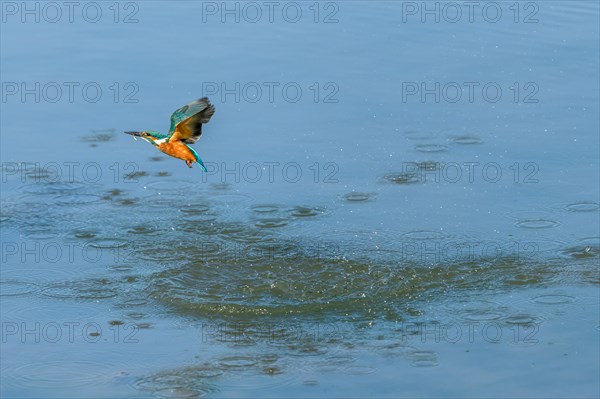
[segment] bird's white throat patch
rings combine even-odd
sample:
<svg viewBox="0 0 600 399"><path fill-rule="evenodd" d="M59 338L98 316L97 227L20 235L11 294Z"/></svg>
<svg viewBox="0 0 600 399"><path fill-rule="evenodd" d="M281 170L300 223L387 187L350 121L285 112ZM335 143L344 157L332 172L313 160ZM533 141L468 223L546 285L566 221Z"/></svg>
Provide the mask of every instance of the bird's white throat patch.
<svg viewBox="0 0 600 399"><path fill-rule="evenodd" d="M164 139L155 140L155 144L160 145L166 142L167 142L168 139L166 138L162 138Z"/></svg>

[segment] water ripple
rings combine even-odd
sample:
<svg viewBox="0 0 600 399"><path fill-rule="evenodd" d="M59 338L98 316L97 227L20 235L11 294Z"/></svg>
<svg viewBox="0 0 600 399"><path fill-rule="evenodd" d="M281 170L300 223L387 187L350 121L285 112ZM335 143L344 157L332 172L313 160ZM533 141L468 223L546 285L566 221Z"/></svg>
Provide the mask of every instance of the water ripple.
<svg viewBox="0 0 600 399"><path fill-rule="evenodd" d="M559 222L553 220L543 219L526 219L515 222L515 226L526 229L547 229L555 227L559 225Z"/></svg>
<svg viewBox="0 0 600 399"><path fill-rule="evenodd" d="M13 374L12 378L7 378L11 385L22 387L53 389L62 389L86 386L110 382L115 374L115 365L106 362L106 360L101 362L73 360L65 360L63 361L54 361L31 363L21 366L15 368L10 374Z"/></svg>
<svg viewBox="0 0 600 399"><path fill-rule="evenodd" d="M558 305L569 304L577 301L577 298L572 296L566 295L542 295L531 298L530 301L537 304L550 305Z"/></svg>
<svg viewBox="0 0 600 399"><path fill-rule="evenodd" d="M100 278L94 279L80 280L60 282L47 285L41 291L43 295L50 297L64 299L96 300L101 299L106 299L116 297L119 293L119 288L115 283L108 279Z"/></svg>
<svg viewBox="0 0 600 399"><path fill-rule="evenodd" d="M158 191L181 192L183 193L192 188L196 186L194 183L189 181L181 180L167 179L169 180L158 180L149 182L145 184L146 188Z"/></svg>
<svg viewBox="0 0 600 399"><path fill-rule="evenodd" d="M356 192L351 192L344 195L343 199L348 202L364 202L375 199L376 194L372 193Z"/></svg>
<svg viewBox="0 0 600 399"><path fill-rule="evenodd" d="M587 202L581 201L583 202L578 202L569 204L565 206L565 209L570 212L596 212L600 209L600 205L597 203L591 202Z"/></svg>
<svg viewBox="0 0 600 399"><path fill-rule="evenodd" d="M415 145L414 149L419 152L428 153L440 152L444 152L448 150L448 146L443 144L417 144L419 145Z"/></svg>
<svg viewBox="0 0 600 399"><path fill-rule="evenodd" d="M484 143L482 139L476 136L472 135L463 135L461 136L456 136L451 138L452 141L457 144L468 145L479 144Z"/></svg>
<svg viewBox="0 0 600 399"><path fill-rule="evenodd" d="M418 174L414 173L402 172L392 173L384 175L382 178L383 181L386 182L399 185L404 185L417 183L422 182Z"/></svg>
<svg viewBox="0 0 600 399"><path fill-rule="evenodd" d="M263 228L277 228L286 226L288 224L288 220L284 218L266 218L262 219L260 219L254 224L258 227Z"/></svg>
<svg viewBox="0 0 600 399"><path fill-rule="evenodd" d="M319 207L303 206L295 206L291 211L291 216L300 218L311 217L323 214L326 213L324 209Z"/></svg>
<svg viewBox="0 0 600 399"><path fill-rule="evenodd" d="M259 214L270 213L275 213L280 211L281 210L281 206L274 204L259 204L251 207L252 212Z"/></svg>
<svg viewBox="0 0 600 399"><path fill-rule="evenodd" d="M38 290L39 286L35 283L21 280L5 279L0 279L0 296L13 296L29 294Z"/></svg>
<svg viewBox="0 0 600 399"><path fill-rule="evenodd" d="M225 372L216 365L206 364L199 365L189 366L165 371L138 379L133 383L133 387L138 390L149 392L155 397L166 398L191 398L204 397L217 391L213 378L220 376Z"/></svg>

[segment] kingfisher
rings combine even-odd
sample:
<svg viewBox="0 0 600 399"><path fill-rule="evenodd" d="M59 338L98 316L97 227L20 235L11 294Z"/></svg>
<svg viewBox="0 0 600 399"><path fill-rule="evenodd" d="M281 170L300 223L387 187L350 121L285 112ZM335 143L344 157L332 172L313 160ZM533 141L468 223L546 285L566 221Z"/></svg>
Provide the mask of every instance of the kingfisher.
<svg viewBox="0 0 600 399"><path fill-rule="evenodd" d="M127 131L124 133L132 135L137 141L137 136L147 141L155 146L159 150L170 156L184 160L188 167L192 168L192 163L197 162L206 173L207 170L203 162L198 154L190 145L195 143L202 135L202 124L208 123L215 111L215 107L210 102L208 98L204 97L188 104L174 111L171 117L170 131L167 135L154 131Z"/></svg>

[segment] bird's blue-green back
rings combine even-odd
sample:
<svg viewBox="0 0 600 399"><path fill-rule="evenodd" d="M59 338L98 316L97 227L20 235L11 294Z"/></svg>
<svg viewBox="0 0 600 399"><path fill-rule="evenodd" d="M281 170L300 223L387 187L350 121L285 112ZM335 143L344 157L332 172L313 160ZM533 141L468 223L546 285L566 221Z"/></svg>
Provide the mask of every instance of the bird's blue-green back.
<svg viewBox="0 0 600 399"><path fill-rule="evenodd" d="M169 136L159 132L153 131L146 131L146 133L157 139L162 140L160 139L168 138ZM148 138L142 137L145 141L147 141L153 145L155 146L159 146L158 145L155 141L147 139Z"/></svg>
<svg viewBox="0 0 600 399"><path fill-rule="evenodd" d="M169 136L162 133L155 131L146 131L146 133L147 133L154 137L158 139L163 139L168 137Z"/></svg>

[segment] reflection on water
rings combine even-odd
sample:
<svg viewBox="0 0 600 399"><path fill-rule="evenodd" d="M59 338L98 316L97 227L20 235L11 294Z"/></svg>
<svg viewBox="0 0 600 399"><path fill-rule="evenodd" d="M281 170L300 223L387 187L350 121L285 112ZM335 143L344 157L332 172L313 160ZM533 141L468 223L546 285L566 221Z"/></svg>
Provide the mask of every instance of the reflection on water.
<svg viewBox="0 0 600 399"><path fill-rule="evenodd" d="M561 228L561 221L594 211L595 202L578 202L536 211L510 211L508 220L532 234L498 240L412 226L404 231L331 229L308 237L303 230L338 218L340 200L356 210L379 206L377 195L357 192L340 193L330 206L257 203L247 194L225 188L223 194L212 195L213 188L194 187L191 183L146 184L140 175L142 191L106 186L99 189L84 184L40 181L21 185L4 197L2 226L10 240L4 242L5 261L1 278L2 298L27 298L25 309L19 305L5 313L10 320L24 320L22 313L70 314L87 323L95 323L84 310L86 303L108 305L113 311L101 324L104 332L88 331L85 339L113 340L112 329L134 326L136 334L161 334L160 317L178 318L195 331L193 339L210 349L183 364L136 371L112 367L105 362L78 364L77 369L50 361L14 368L10 385L16 389L83 389L92 380L156 397L192 397L226 394L236 390L284 392L286 386L302 386L301 392L324 384L318 373L359 377L383 374L380 361L366 362L364 353L390 359L416 369L438 369L454 356L422 344L429 341L466 345L504 344L525 348L540 346L540 331L559 314L573 310L583 299L576 294L551 292L557 287L584 284L598 286L600 249L597 236L561 241L539 237L537 232ZM21 269L22 245L38 248L40 268ZM539 291L525 299L529 305L484 299L516 295L523 290ZM34 203L32 195L53 199L47 206ZM125 208L136 210L131 215L111 216ZM96 195L99 201L80 201L81 195ZM51 372L36 372L36 368L53 367ZM48 269L60 271L53 279Z"/></svg>
<svg viewBox="0 0 600 399"><path fill-rule="evenodd" d="M323 380L295 377L319 372L357 376L378 374L378 363L370 364L361 359L364 350L385 358L395 356L411 368L439 368L447 356L417 344L429 333L447 343L464 340L463 334L480 335L483 343L502 343L527 347L539 344L538 332L553 315L545 308L575 306L580 299L577 295L544 293L529 297L531 307L482 299L529 289L540 290L574 284L600 284L597 265L600 254L597 238L584 238L578 245L557 241L515 241L508 238L503 241L465 237L450 232L415 229L398 234L391 232L332 230L314 239L294 232L319 220L335 218L336 209L309 205L248 204L234 201L227 205L235 216L221 213L223 201L204 189L196 189L191 201L190 185L147 196L131 206L148 210L131 217L105 218L124 204L114 201L130 194L120 189L103 188L105 199L72 209L60 201L44 207L27 207L19 198L31 196L30 185L23 185L2 202L7 215L24 206L26 211L3 221L3 228L22 234L14 243L50 242L59 249L67 240L75 249L73 263L99 259L98 265L107 265L106 271L66 267L70 262L55 262L67 273L55 279L39 278L40 269L5 271L17 258L11 255L2 275L2 296L58 300L67 312L72 303L108 303L116 312L107 323L110 328L134 324L136 331L159 331L155 325L157 312L184 320L196 330L196 339L213 349L190 364L133 375L106 366L62 371L35 375L28 368L15 368L13 374L26 372L31 380L14 379L12 383L22 387L51 388L57 381L85 385L89 378L101 375L104 381L157 397L195 397L228 392L232 389L281 391L286 385L319 386ZM514 212L509 215L519 223L536 221L532 231L539 230L543 219L526 219L551 212L530 213ZM38 226L45 221L52 221L40 231L50 232L50 237L30 237L30 225ZM56 183L37 183L39 195L56 195ZM72 212L103 223L84 224L77 218L63 217ZM49 263L58 255L49 248L42 256L41 263ZM360 203L357 192L342 195L346 201ZM88 339L107 337L106 333L91 332ZM376 206L377 201L369 201L360 206ZM84 185L68 195L78 196ZM574 212L564 205L565 216ZM53 226L59 234L51 234Z"/></svg>

